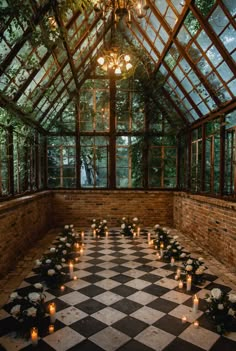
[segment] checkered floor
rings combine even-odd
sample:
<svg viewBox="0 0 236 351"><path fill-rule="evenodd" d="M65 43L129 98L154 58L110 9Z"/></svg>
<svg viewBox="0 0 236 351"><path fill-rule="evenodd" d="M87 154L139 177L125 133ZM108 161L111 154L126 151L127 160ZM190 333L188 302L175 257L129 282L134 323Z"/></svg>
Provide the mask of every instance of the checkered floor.
<svg viewBox="0 0 236 351"><path fill-rule="evenodd" d="M207 271L205 284L201 287L195 287L188 293L185 288L179 289L175 278L176 267L157 260L155 251L147 242L147 236L143 233L139 238L133 239L121 236L119 230L111 230L108 238L100 238L94 239L88 231L85 236L85 251L75 266L74 273L79 279L70 281L69 274L64 291L50 289L46 290L46 302L55 302L57 309L57 317L54 333L49 334L46 328L42 334L36 347L32 346L30 341L15 337L14 333L9 333L10 326L14 325L14 319L3 310L0 311L0 350L25 350L37 349L41 351L55 350L60 351L103 351L152 351L200 351L204 350L217 351L236 351L236 332L224 338L216 333L215 327L203 311L207 308L204 301L205 294L215 286L227 291L232 290L223 284L218 277ZM23 281L19 289L26 289L31 284L40 281L40 277L32 273ZM197 314L192 311L192 299L194 294L198 295L200 302ZM200 323L197 329L193 323L196 319ZM188 317L186 323L182 323L182 316Z"/></svg>

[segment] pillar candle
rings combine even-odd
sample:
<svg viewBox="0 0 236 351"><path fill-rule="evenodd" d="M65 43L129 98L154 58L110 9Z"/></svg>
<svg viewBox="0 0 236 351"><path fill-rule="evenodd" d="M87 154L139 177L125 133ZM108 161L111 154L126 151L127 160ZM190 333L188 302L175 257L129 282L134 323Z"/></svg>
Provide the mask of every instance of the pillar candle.
<svg viewBox="0 0 236 351"><path fill-rule="evenodd" d="M139 238L140 234L140 227L138 227L137 230L137 235Z"/></svg>
<svg viewBox="0 0 236 351"><path fill-rule="evenodd" d="M196 313L197 313L199 304L199 300L196 294L195 293L193 300L193 312Z"/></svg>
<svg viewBox="0 0 236 351"><path fill-rule="evenodd" d="M148 240L148 244L150 242L151 234L149 231L147 235Z"/></svg>
<svg viewBox="0 0 236 351"><path fill-rule="evenodd" d="M181 279L178 284L178 288L181 289L183 288L183 281Z"/></svg>
<svg viewBox="0 0 236 351"><path fill-rule="evenodd" d="M31 339L32 345L36 346L38 343L38 329L35 327L34 326L31 330Z"/></svg>
<svg viewBox="0 0 236 351"><path fill-rule="evenodd" d="M73 264L71 261L69 264L69 271L70 277L72 280L74 275L73 272L73 268L74 270Z"/></svg>
<svg viewBox="0 0 236 351"><path fill-rule="evenodd" d="M191 291L191 288L192 280L191 276L188 276L187 279L187 284L186 289L187 291Z"/></svg>
<svg viewBox="0 0 236 351"><path fill-rule="evenodd" d="M198 321L194 321L194 327L197 328L199 327L199 322Z"/></svg>
<svg viewBox="0 0 236 351"><path fill-rule="evenodd" d="M181 273L181 269L179 267L176 271L177 279L180 278Z"/></svg>
<svg viewBox="0 0 236 351"><path fill-rule="evenodd" d="M160 256L163 257L163 253L164 245L162 242L160 245Z"/></svg>
<svg viewBox="0 0 236 351"><path fill-rule="evenodd" d="M174 257L171 257L171 266L174 266L175 261Z"/></svg>
<svg viewBox="0 0 236 351"><path fill-rule="evenodd" d="M182 317L182 322L183 324L187 322L187 317L185 316Z"/></svg>
<svg viewBox="0 0 236 351"><path fill-rule="evenodd" d="M56 317L56 307L55 303L51 303L49 306L50 321L52 324L55 323Z"/></svg>

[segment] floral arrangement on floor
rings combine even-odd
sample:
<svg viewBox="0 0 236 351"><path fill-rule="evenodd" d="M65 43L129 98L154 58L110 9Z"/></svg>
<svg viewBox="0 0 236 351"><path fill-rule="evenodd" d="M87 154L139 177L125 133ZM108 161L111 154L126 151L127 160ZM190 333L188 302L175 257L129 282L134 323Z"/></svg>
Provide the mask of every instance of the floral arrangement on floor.
<svg viewBox="0 0 236 351"><path fill-rule="evenodd" d="M168 244L164 252L163 258L169 262L170 261L172 257L176 260L185 260L188 254L187 252L183 251L183 248L178 241L178 236L176 235L172 238L170 239Z"/></svg>
<svg viewBox="0 0 236 351"><path fill-rule="evenodd" d="M136 217L134 217L131 221L129 218L125 217L123 217L121 221L121 234L125 235L126 236L133 236L134 233L137 234L138 230L139 219Z"/></svg>
<svg viewBox="0 0 236 351"><path fill-rule="evenodd" d="M178 236L176 235L172 237L169 233L169 232L166 228L162 228L158 223L154 227L154 231L156 234L157 238L154 242L154 246L159 250L163 249L163 259L169 263L172 257L176 260L185 260L189 255L180 244L177 239L178 239Z"/></svg>
<svg viewBox="0 0 236 351"><path fill-rule="evenodd" d="M223 334L230 332L236 332L236 294L231 293L227 293L218 288L215 288L210 291L210 294L207 294L205 299L207 304L208 310L207 308L206 314L213 320L216 325L216 329L218 333Z"/></svg>
<svg viewBox="0 0 236 351"><path fill-rule="evenodd" d="M157 249L160 250L160 248L161 248L165 249L169 243L171 237L170 237L168 232L158 224L156 224L153 230L156 235L156 239L154 239L154 244Z"/></svg>
<svg viewBox="0 0 236 351"><path fill-rule="evenodd" d="M19 322L18 329L17 331L24 337L29 337L29 333L30 329L34 326L40 328L42 322L46 315L45 297L43 285L41 283L37 283L29 288L16 291L11 293L9 301L4 307L7 312L14 318ZM24 293L21 291L28 291Z"/></svg>
<svg viewBox="0 0 236 351"><path fill-rule="evenodd" d="M33 268L33 271L41 276L42 281L44 281L49 288L56 288L63 283L63 282L65 278L65 273L62 271L63 265L66 261L66 258L61 257L60 248L58 249L55 247L51 247L53 248L50 248L49 252L45 254L41 257L41 259L36 260L36 267ZM65 252L66 256L67 252Z"/></svg>
<svg viewBox="0 0 236 351"><path fill-rule="evenodd" d="M104 220L94 219L93 220L91 225L92 231L95 231L96 236L105 236L107 231L108 231L107 220L103 219Z"/></svg>
<svg viewBox="0 0 236 351"><path fill-rule="evenodd" d="M76 251L78 254L78 249L75 245L80 246L79 239L79 235L75 233L73 225L65 225L63 230L61 234L57 238L56 242L54 242L54 246L49 249L40 259L36 260L36 267L32 270L36 273L41 275L42 281L44 281L48 287L52 288L56 288L64 282L66 275L63 271L63 266L68 263L68 261L72 260Z"/></svg>
<svg viewBox="0 0 236 351"><path fill-rule="evenodd" d="M187 260L183 263L183 270L182 275L183 273L185 279L183 280L186 280L187 276L191 276L192 278L192 284L197 285L202 284L204 281L204 271L207 269L204 264L204 260L202 257L196 258L192 258L190 255Z"/></svg>

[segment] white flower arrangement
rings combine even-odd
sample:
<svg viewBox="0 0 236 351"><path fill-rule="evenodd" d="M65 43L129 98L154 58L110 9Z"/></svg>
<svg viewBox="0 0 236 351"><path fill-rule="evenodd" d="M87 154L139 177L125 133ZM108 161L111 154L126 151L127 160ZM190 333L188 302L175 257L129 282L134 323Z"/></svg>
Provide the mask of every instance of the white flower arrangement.
<svg viewBox="0 0 236 351"><path fill-rule="evenodd" d="M205 300L207 304L208 309L206 313L214 322L216 325L217 332L221 334L232 331L236 331L236 294L232 293L227 293L222 290L218 288L213 288L210 292L210 294L206 294Z"/></svg>
<svg viewBox="0 0 236 351"><path fill-rule="evenodd" d="M192 283L196 285L199 284L201 284L204 280L204 273L207 268L206 268L204 264L204 260L202 257L196 258L188 257L188 258L183 264L183 272L186 278L189 275L191 275L192 279Z"/></svg>
<svg viewBox="0 0 236 351"><path fill-rule="evenodd" d="M99 220L101 219L93 219L91 226L92 231L98 236L105 236L107 231L108 231L107 220L105 219Z"/></svg>
<svg viewBox="0 0 236 351"><path fill-rule="evenodd" d="M127 217L122 217L121 223L120 228L121 226L121 233L125 235L126 236L131 236L135 233L137 233L138 229L139 219L136 217L135 217L131 220Z"/></svg>
<svg viewBox="0 0 236 351"><path fill-rule="evenodd" d="M32 326L36 326L42 324L42 320L46 317L46 309L44 301L45 297L43 285L40 283L36 283L30 287L30 291L27 289L25 293L21 290L11 293L8 302L4 307L5 310L12 315L13 318L19 322L19 332L23 334L27 334Z"/></svg>

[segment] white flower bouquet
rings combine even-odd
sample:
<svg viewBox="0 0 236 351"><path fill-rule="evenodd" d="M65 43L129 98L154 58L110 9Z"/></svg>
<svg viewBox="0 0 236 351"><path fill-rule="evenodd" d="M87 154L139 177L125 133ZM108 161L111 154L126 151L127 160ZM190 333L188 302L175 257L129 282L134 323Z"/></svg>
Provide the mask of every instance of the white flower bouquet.
<svg viewBox="0 0 236 351"><path fill-rule="evenodd" d="M8 303L3 307L16 321L16 323L12 323L14 328L21 334L25 337L29 337L29 332L31 327L35 326L39 328L42 326L42 322L46 315L46 307L44 302L45 298L44 289L42 283L37 283L26 289L20 289L15 291L10 295Z"/></svg>
<svg viewBox="0 0 236 351"><path fill-rule="evenodd" d="M102 220L98 219L93 219L91 226L92 231L97 235L95 236L105 236L107 231L108 231L107 220L103 219Z"/></svg>
<svg viewBox="0 0 236 351"><path fill-rule="evenodd" d="M231 331L236 331L236 294L232 293L227 293L218 288L214 288L209 292L211 293L206 295L205 300L207 304L208 310L207 308L206 314L213 320L216 325L217 333L224 334Z"/></svg>
<svg viewBox="0 0 236 351"><path fill-rule="evenodd" d="M126 236L133 236L133 234L138 232L139 219L136 217L134 217L131 221L129 218L125 217L123 217L121 221L121 234L125 235Z"/></svg>
<svg viewBox="0 0 236 351"><path fill-rule="evenodd" d="M190 256L183 264L183 271L186 277L190 275L192 278L192 283L196 285L201 284L203 283L204 279L204 273L207 268L204 264L204 259L201 257L197 258L193 258Z"/></svg>

